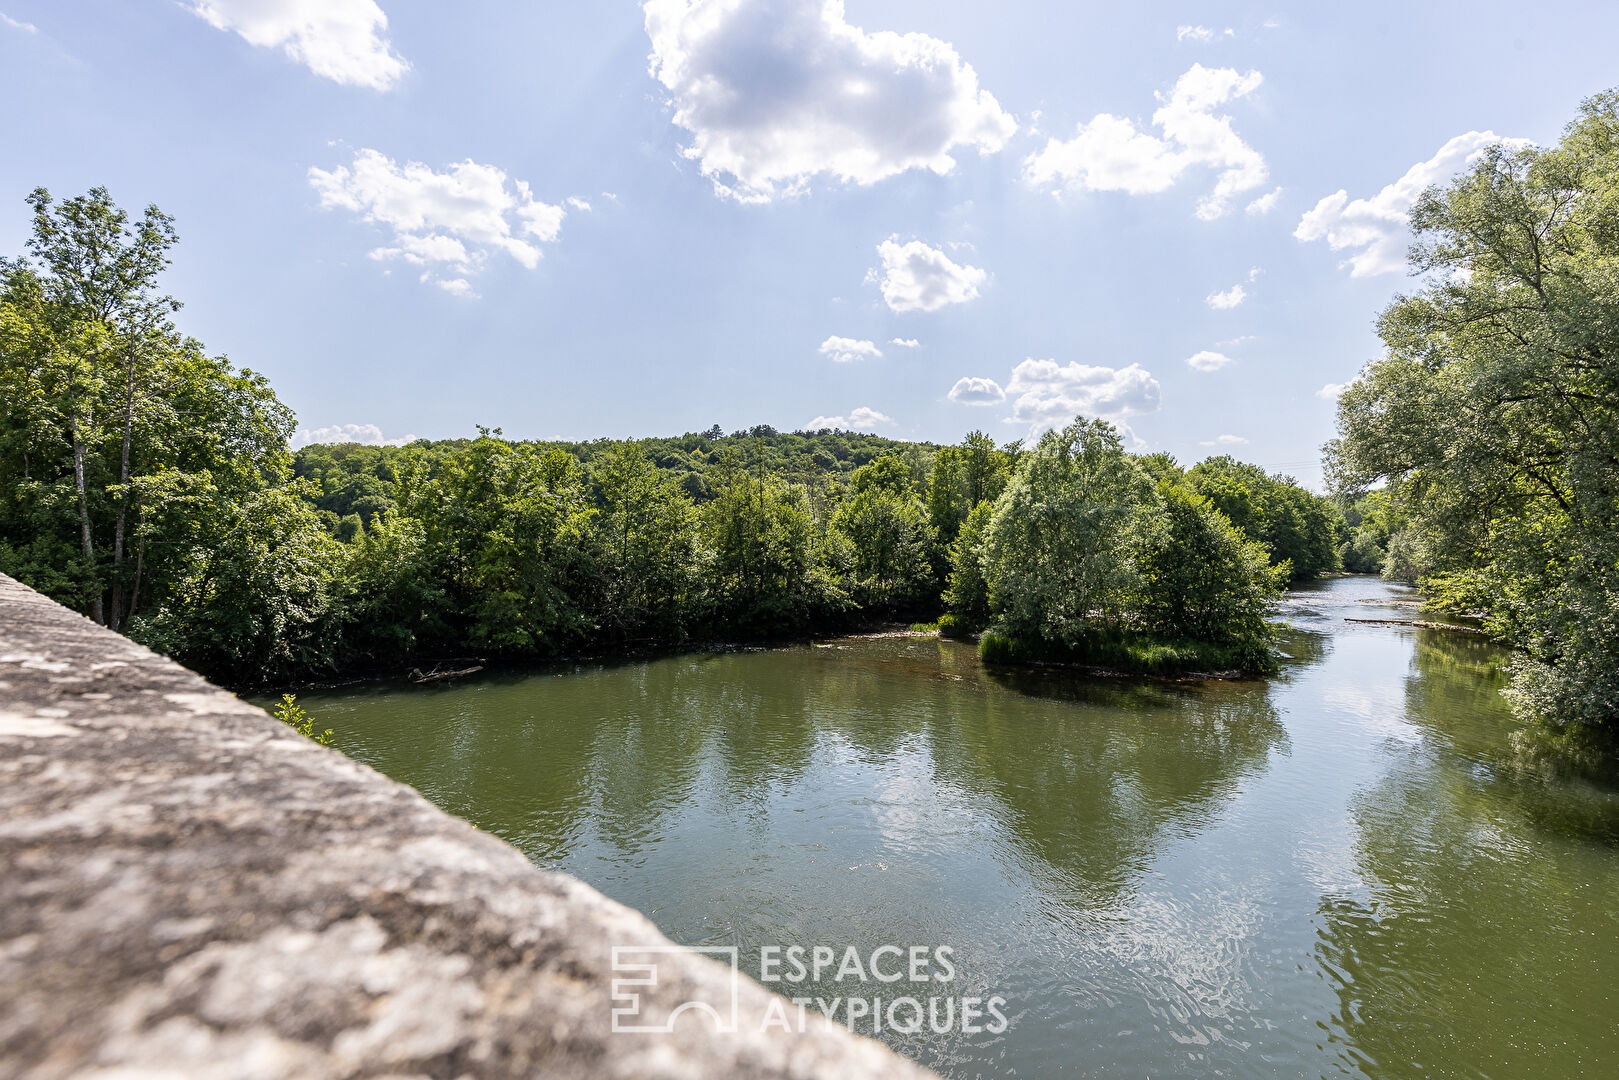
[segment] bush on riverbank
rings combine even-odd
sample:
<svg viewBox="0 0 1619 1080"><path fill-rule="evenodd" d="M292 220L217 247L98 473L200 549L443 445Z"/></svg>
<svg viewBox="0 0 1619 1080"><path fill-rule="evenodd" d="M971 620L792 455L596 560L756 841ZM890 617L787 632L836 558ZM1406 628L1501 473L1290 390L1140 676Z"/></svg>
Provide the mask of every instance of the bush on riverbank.
<svg viewBox="0 0 1619 1080"><path fill-rule="evenodd" d="M1045 647L986 632L979 639L979 658L987 664L1061 664L1124 673L1166 675L1239 672L1249 675L1271 674L1278 670L1277 655L1267 640L1225 645L1201 641L1160 639L1144 634L1115 633L1093 635L1064 647Z"/></svg>

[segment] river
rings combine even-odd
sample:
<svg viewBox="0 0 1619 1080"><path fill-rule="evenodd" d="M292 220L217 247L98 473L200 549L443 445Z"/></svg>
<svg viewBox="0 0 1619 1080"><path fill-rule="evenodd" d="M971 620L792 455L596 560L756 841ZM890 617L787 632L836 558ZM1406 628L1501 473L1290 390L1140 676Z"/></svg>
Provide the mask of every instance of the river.
<svg viewBox="0 0 1619 1080"><path fill-rule="evenodd" d="M439 688L368 686L299 696L340 748L518 847L540 866L564 870L648 914L671 939L693 946L738 946L742 968L757 976L765 946L853 948L865 968L879 946L949 948L954 979L919 985L824 975L817 985L777 983L788 996L851 997L1000 997L1007 1023L879 1036L945 1076L1467 1076L1518 1077L1619 1076L1619 785L1560 764L1512 721L1499 694L1505 652L1468 634L1348 622L1346 618L1409 618L1408 594L1369 578L1342 578L1290 593L1284 602L1286 670L1269 681L1183 683L982 670L970 645L928 638L876 638L497 674Z"/></svg>

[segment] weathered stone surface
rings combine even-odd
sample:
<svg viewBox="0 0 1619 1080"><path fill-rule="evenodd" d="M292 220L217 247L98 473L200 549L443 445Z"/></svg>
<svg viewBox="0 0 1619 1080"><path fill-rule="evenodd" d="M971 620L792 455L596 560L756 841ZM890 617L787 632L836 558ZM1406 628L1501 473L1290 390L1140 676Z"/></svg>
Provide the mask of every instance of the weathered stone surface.
<svg viewBox="0 0 1619 1080"><path fill-rule="evenodd" d="M590 1076L611 1077L920 1077L929 1075L879 1045L811 1017L806 1033L761 1030L775 996L743 977L738 993L738 1032L719 1035L705 1018L686 1014L669 1034L612 1033L611 946L668 944L648 920L566 875L540 872L512 847L440 812L415 792L293 732L256 708L0 575L0 1075L11 1077L233 1077L237 1078ZM694 953L659 956L659 982L643 992L641 1014L653 1023L689 999L729 1006L731 968Z"/></svg>

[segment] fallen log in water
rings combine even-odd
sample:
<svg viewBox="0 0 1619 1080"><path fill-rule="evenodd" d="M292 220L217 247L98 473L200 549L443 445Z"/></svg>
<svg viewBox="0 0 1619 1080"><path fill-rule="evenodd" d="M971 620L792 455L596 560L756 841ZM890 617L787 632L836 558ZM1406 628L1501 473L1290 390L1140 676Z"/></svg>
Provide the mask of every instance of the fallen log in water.
<svg viewBox="0 0 1619 1080"><path fill-rule="evenodd" d="M414 683L428 683L472 674L482 670L484 665L479 664L468 667L441 671L436 668L424 674L420 669L412 669L408 677Z"/></svg>

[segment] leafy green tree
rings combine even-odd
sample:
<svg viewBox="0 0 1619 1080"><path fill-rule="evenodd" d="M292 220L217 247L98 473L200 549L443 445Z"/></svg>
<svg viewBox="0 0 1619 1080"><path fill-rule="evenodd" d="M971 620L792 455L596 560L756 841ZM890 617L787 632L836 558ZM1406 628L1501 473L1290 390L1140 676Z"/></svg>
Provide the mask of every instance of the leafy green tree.
<svg viewBox="0 0 1619 1080"><path fill-rule="evenodd" d="M1365 370L1340 399L1339 438L1329 449L1334 482L1349 496L1385 480L1409 522L1390 541L1390 564L1416 573L1433 594L1484 607L1490 627L1525 650L1514 665L1510 695L1523 713L1561 722L1610 723L1619 713L1619 494L1619 230L1619 93L1592 97L1556 147L1522 149L1496 146L1447 187L1428 190L1413 207L1414 263L1422 287L1392 303L1378 322L1387 353Z"/></svg>
<svg viewBox="0 0 1619 1080"><path fill-rule="evenodd" d="M722 464L717 495L700 510L706 546L713 553L709 576L713 626L722 632L767 637L800 631L824 624L847 609L851 601L827 567L826 546L815 521L805 489L774 476L751 473L737 455L729 455Z"/></svg>
<svg viewBox="0 0 1619 1080"><path fill-rule="evenodd" d="M340 664L375 669L391 665L402 666L424 646L453 645L445 594L428 543L424 523L401 513L380 515L345 552L335 591L341 639Z"/></svg>
<svg viewBox="0 0 1619 1080"><path fill-rule="evenodd" d="M1119 434L1105 422L1079 419L1062 429L1045 433L1035 448L1022 456L1015 474L997 501L985 537L983 559L991 606L1000 634L1036 647L1075 648L1089 635L1117 624L1126 597L1138 582L1132 559L1132 523L1153 503L1153 485L1137 461L1124 451Z"/></svg>
<svg viewBox="0 0 1619 1080"><path fill-rule="evenodd" d="M992 438L983 432L975 430L964 438L960 448L962 463L962 480L965 506L970 509L985 501L994 502L1004 489L1010 477L1017 455L1014 445L997 449Z"/></svg>
<svg viewBox="0 0 1619 1080"><path fill-rule="evenodd" d="M1241 534L1207 499L1166 480L1157 485L1158 503L1134 563L1141 582L1133 606L1145 631L1162 637L1220 644L1251 645L1259 654L1267 651L1272 635L1265 616L1287 580L1284 567L1272 566L1265 547Z"/></svg>
<svg viewBox="0 0 1619 1080"><path fill-rule="evenodd" d="M1380 574L1384 571L1392 535L1398 531L1400 524L1396 506L1388 489L1364 493L1357 498L1347 499L1343 512L1348 537L1340 544L1339 555L1343 569L1352 573Z"/></svg>
<svg viewBox="0 0 1619 1080"><path fill-rule="evenodd" d="M965 631L979 630L988 625L990 618L989 588L984 569L984 543L995 508L991 502L980 502L968 515L950 549L950 572L944 602L948 612L954 618L953 626Z"/></svg>
<svg viewBox="0 0 1619 1080"><path fill-rule="evenodd" d="M175 237L171 221L153 206L135 223L99 188L58 204L42 189L29 196L34 212L28 259L0 262L0 567L115 628L139 634L140 618L170 604L194 575L195 537L228 534L230 525L259 492L284 480L292 419L261 378L204 353L201 344L180 334L169 318L179 305L156 289ZM215 655L200 644L186 655Z"/></svg>
<svg viewBox="0 0 1619 1080"><path fill-rule="evenodd" d="M974 504L968 502L964 472L962 451L955 447L941 447L934 456L927 491L927 509L929 522L940 543L947 547L953 543L960 528Z"/></svg>
<svg viewBox="0 0 1619 1080"><path fill-rule="evenodd" d="M235 507L222 508L211 498L203 504L216 511L196 520L182 541L181 564L157 609L149 616L138 616L131 626L131 636L191 666L238 683L286 679L333 669L337 646L338 613L333 608L333 582L343 546L324 530L306 492L296 482L255 492Z"/></svg>
<svg viewBox="0 0 1619 1080"><path fill-rule="evenodd" d="M172 348L173 331L167 317L179 307L171 298L155 295L157 275L168 265L167 251L176 241L172 220L153 205L134 226L102 187L57 204L43 187L28 196L34 212L29 254L39 263L39 314L62 359L72 368L66 423L73 459L82 552L88 563L99 563L86 458L96 453L100 439L110 435L119 439L115 482L101 485L98 495L110 499L112 523L106 575L109 593L95 592L91 600L91 616L118 629L126 616L125 565L132 461L140 412L166 374L163 355ZM17 265L18 274L33 274L27 264Z"/></svg>
<svg viewBox="0 0 1619 1080"><path fill-rule="evenodd" d="M410 512L424 523L427 542L440 567L452 610L460 613L470 645L518 654L551 654L588 640L598 625L601 559L592 506L576 458L560 449L543 450L499 438L499 430L480 429L480 437L445 462L440 473L414 489Z"/></svg>
<svg viewBox="0 0 1619 1080"><path fill-rule="evenodd" d="M667 641L685 638L698 591L699 542L695 508L674 480L657 470L639 445L621 442L602 459L595 472L605 510L601 518L603 574L607 592L603 599L603 625L624 639L648 634Z"/></svg>
<svg viewBox="0 0 1619 1080"><path fill-rule="evenodd" d="M851 479L849 495L832 516L831 526L849 540L852 550L856 595L863 608L888 612L908 610L938 597L928 554L932 539L922 505L913 492L912 475L906 463L897 456L887 455L855 471Z"/></svg>
<svg viewBox="0 0 1619 1080"><path fill-rule="evenodd" d="M1287 477L1269 475L1257 466L1239 462L1227 456L1216 456L1199 463L1186 473L1186 485L1205 497L1245 535L1265 545L1274 564L1287 566L1293 579L1312 579L1339 568L1338 546L1343 538L1342 515L1330 501L1306 491Z"/></svg>

